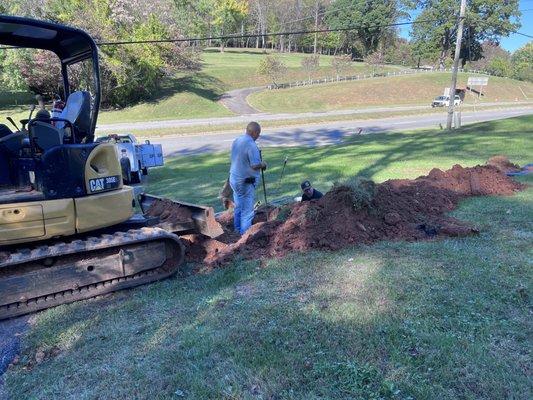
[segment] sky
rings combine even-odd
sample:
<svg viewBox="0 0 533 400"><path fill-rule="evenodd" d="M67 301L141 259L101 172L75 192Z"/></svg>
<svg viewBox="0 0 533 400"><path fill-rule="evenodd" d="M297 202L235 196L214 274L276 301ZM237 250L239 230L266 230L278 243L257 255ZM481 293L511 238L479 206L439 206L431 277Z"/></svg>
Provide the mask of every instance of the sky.
<svg viewBox="0 0 533 400"><path fill-rule="evenodd" d="M522 10L521 25L519 32L533 36L533 0L520 0L520 4L519 9ZM508 37L500 39L500 45L506 50L512 52L523 46L528 42L533 40L533 39L516 34L512 34ZM411 27L407 25L401 27L400 34L402 37L409 38L409 34ZM411 21L414 20L419 13L419 11L415 11L411 13Z"/></svg>

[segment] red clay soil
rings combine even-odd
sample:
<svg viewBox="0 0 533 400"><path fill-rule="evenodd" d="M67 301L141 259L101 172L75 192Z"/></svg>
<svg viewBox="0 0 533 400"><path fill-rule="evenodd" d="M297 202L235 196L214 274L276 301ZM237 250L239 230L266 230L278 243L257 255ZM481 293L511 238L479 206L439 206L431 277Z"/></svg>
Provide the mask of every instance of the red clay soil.
<svg viewBox="0 0 533 400"><path fill-rule="evenodd" d="M166 199L156 199L150 207L147 212L147 216L158 216L161 223L168 222L178 222L189 221L192 215L191 211L185 207L181 207L175 203L170 200Z"/></svg>
<svg viewBox="0 0 533 400"><path fill-rule="evenodd" d="M189 259L204 263L210 267L226 264L236 257L251 259L266 257L280 257L294 251L304 251L313 249L336 250L351 244L360 243L368 244L381 240L422 240L445 236L464 236L477 233L477 229L445 214L455 208L460 200L470 196L491 195L510 195L523 188L522 184L515 182L494 166L489 165L466 168L456 165L446 172L434 168L428 175L412 180L390 180L376 186L374 197L370 204L358 209L354 208L353 191L351 187L339 185L327 192L324 197L316 201L291 204L283 214L289 216L283 221L277 219L270 209L268 221L255 223L242 237L228 233L214 240L199 236L185 238ZM225 212L220 221L228 230L231 226L231 212Z"/></svg>

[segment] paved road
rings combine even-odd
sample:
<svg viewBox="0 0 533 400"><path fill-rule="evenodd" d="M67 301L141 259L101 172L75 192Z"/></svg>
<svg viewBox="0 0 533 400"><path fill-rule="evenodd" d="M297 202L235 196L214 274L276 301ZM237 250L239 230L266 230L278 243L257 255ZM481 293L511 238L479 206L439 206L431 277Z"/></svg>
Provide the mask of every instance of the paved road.
<svg viewBox="0 0 533 400"><path fill-rule="evenodd" d="M357 134L362 129L361 134L369 134L386 131L410 129L429 127L438 127L441 123L444 127L446 123L446 113L435 115L409 116L370 120L333 122L307 125L296 127L269 129L263 132L258 142L259 146L317 146L340 143L344 138ZM224 132L220 133L197 136L182 136L158 138L157 142L163 144L164 156L174 156L206 153L226 150L230 149L231 143L238 134L234 132ZM480 111L476 113L463 111L462 118L463 125L477 122L494 120L522 115L533 114L533 106L506 110L494 110Z"/></svg>
<svg viewBox="0 0 533 400"><path fill-rule="evenodd" d="M118 133L144 130L159 129L167 129L192 126L226 125L231 124L244 124L250 121L250 115L237 115L230 117L222 117L194 119L169 120L136 122L128 123L104 124L97 126L97 133ZM430 106L424 105L408 105L405 106L368 107L351 110L336 110L324 112L290 113L274 114L262 113L253 115L253 119L257 121L265 121L290 120L312 118L352 115L374 113L389 113L407 111L428 110ZM495 103L484 103L478 106L480 110L484 107L491 106L496 106L507 107L505 106L520 107L526 105L533 105L533 102L497 102ZM471 107L465 106L464 110L471 110Z"/></svg>
<svg viewBox="0 0 533 400"><path fill-rule="evenodd" d="M246 88L233 90L226 93L220 98L220 100L224 106L234 113L240 115L259 114L260 111L252 107L246 100L249 95L256 92L261 91L265 89L265 87L252 87Z"/></svg>

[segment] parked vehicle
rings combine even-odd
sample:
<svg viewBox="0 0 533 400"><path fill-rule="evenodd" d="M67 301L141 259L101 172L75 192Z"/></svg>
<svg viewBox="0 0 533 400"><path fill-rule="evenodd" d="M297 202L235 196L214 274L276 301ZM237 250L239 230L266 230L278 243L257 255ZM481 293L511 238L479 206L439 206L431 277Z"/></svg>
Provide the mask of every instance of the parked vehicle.
<svg viewBox="0 0 533 400"><path fill-rule="evenodd" d="M97 142L115 142L122 171L123 180L125 184L140 183L143 175L147 175L149 167L163 166L164 163L161 144L151 144L148 139L141 145L133 134L127 134L119 135L113 134L96 139Z"/></svg>
<svg viewBox="0 0 533 400"><path fill-rule="evenodd" d="M450 98L451 97L442 95L437 97L436 97L431 104L431 107L446 107L450 105ZM461 99L459 95L455 95L454 104L454 105L458 105L461 104Z"/></svg>

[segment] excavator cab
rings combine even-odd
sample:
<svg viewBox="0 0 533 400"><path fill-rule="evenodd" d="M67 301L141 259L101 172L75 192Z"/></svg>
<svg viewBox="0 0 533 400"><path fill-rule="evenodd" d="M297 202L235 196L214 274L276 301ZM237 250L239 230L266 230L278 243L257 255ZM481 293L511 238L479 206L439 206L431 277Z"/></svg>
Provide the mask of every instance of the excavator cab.
<svg viewBox="0 0 533 400"><path fill-rule="evenodd" d="M100 81L97 46L91 37L81 30L53 23L11 16L0 16L0 51L15 51L20 47L53 51L57 56L61 67L64 109L51 115L45 110L43 98L39 97L40 109L33 119L33 106L29 118L20 121L20 126L7 117L16 130L0 124L0 320L166 278L176 273L184 259L184 248L178 234L199 233L212 237L220 235L223 230L215 220L212 208L142 194L138 199L145 215L134 213L134 193L132 187L123 185L121 169L115 144L94 142L94 136L100 101ZM92 75L82 83L86 86L74 89L68 72L81 64L79 71L91 67Z"/></svg>
<svg viewBox="0 0 533 400"><path fill-rule="evenodd" d="M100 101L100 82L97 46L88 34L78 29L42 21L10 16L0 16L0 44L9 47L2 51L16 51L20 47L52 51L57 57L61 67L64 107L61 113L53 117L47 112L41 99L41 108L35 117L21 120L21 128L10 119L16 129L12 131L4 124L0 131L4 133L0 138L0 200L0 246L24 242L30 238L41 240L90 231L123 222L133 215L133 189L122 185L121 171L114 146L93 142ZM71 72L82 64L84 72L90 68L92 72L84 81L87 90L72 90Z"/></svg>

